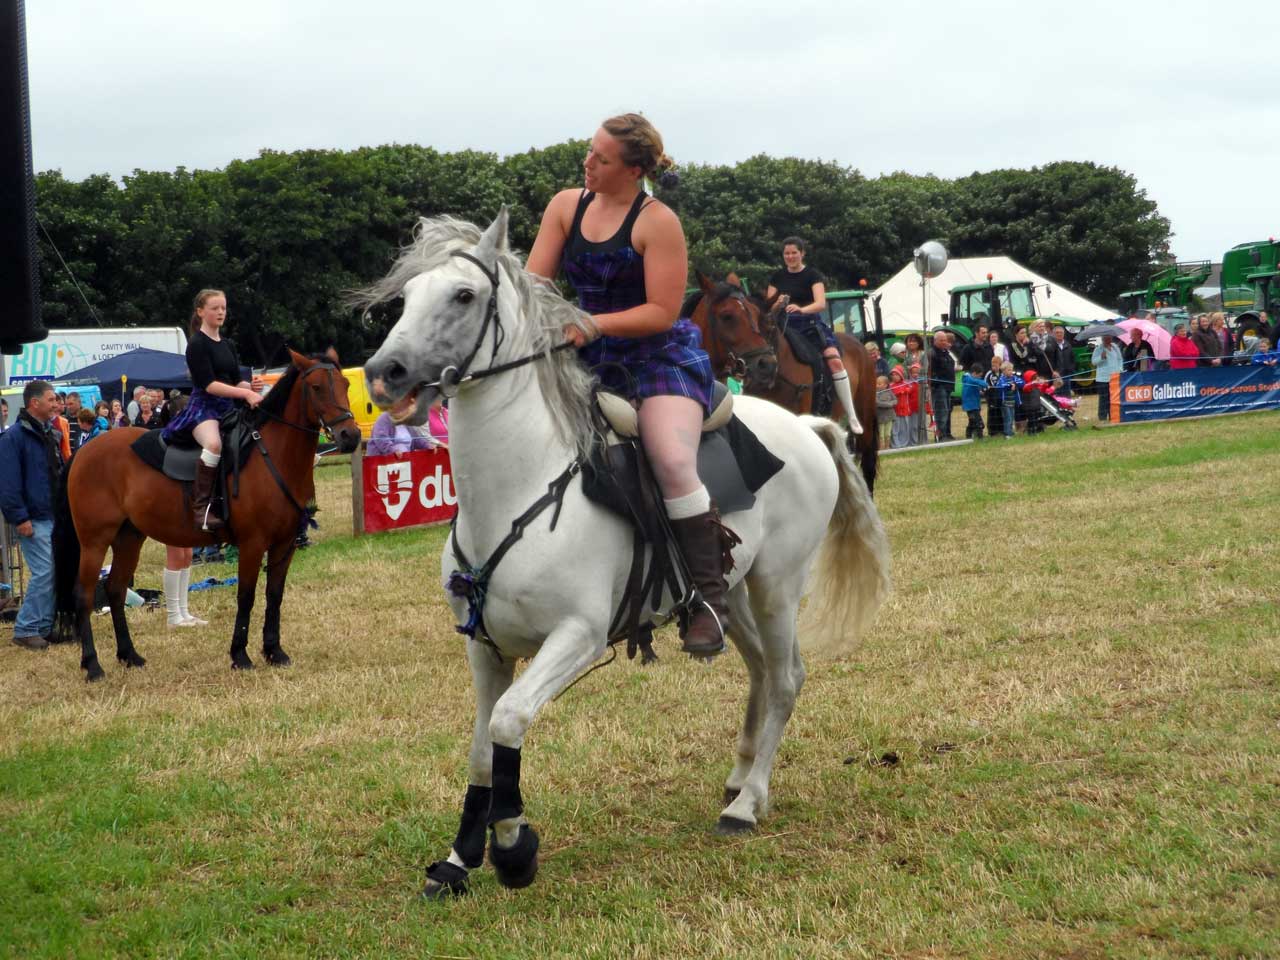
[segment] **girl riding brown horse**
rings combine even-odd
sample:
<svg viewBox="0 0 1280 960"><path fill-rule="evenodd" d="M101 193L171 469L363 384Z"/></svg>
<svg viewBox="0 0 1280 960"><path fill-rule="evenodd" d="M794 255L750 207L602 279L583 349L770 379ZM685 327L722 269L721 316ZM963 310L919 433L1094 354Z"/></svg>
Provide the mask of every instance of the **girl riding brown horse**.
<svg viewBox="0 0 1280 960"><path fill-rule="evenodd" d="M343 452L351 452L360 441L360 432L349 409L348 386L332 349L324 357L310 358L291 352L292 365L253 414L254 438L239 474L237 495L229 497L229 526L216 535L196 528L181 484L144 462L131 447L146 431L136 428L115 429L80 448L64 471L55 510L54 547L56 608L60 617L74 617L82 648L81 666L90 682L104 675L96 653L89 616L100 571L108 547L113 555L106 590L117 640L117 659L133 668L146 664L133 645L124 611L125 591L136 569L143 543L149 537L171 546L206 546L220 539L239 544L238 608L230 652L233 668L246 669L254 666L246 651L250 618L263 557L267 556L267 608L263 630L263 653L270 664L285 665L291 661L280 645L280 605L297 535L309 517L304 507L314 496L314 466L319 434L328 429Z"/></svg>
<svg viewBox="0 0 1280 960"><path fill-rule="evenodd" d="M744 393L768 399L797 414L811 414L813 395L813 368L796 357L780 328L781 295L770 301L746 294L737 275L732 273L720 284L699 273L700 292L687 299L682 314L688 315L701 330L703 346L708 352L716 377L722 381L731 375L742 381ZM844 368L847 372L851 397L861 424L875 424L875 367L859 339L845 334L835 334ZM849 434L850 448L857 454L868 489L873 491L878 468L878 450L874 428L858 434ZM839 421L844 409L837 401L829 416Z"/></svg>

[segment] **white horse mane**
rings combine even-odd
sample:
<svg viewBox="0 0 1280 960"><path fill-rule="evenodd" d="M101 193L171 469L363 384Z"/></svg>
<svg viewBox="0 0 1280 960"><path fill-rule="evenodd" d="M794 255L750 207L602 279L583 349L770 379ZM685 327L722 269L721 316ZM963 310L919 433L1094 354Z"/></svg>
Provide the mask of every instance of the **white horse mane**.
<svg viewBox="0 0 1280 960"><path fill-rule="evenodd" d="M546 355L534 364L539 385L549 408L560 416L553 417L558 437L581 457L587 457L595 431L591 410L593 378L571 349L552 354L551 349L561 341L561 330L570 323L588 333L587 315L562 297L552 285L538 281L524 270L521 258L508 249L497 252L497 266L516 291L520 304L520 315L513 324L510 317L502 317L513 335L512 343ZM454 251L471 249L479 243L483 232L473 224L448 216L419 219L412 242L402 248L386 277L352 294L351 303L364 309L399 297L408 281L452 261Z"/></svg>

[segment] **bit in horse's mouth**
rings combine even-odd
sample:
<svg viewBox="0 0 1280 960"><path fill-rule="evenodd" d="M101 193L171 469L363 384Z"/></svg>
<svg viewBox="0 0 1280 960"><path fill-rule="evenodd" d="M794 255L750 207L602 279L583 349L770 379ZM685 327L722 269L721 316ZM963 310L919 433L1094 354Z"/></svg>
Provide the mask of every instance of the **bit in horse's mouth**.
<svg viewBox="0 0 1280 960"><path fill-rule="evenodd" d="M404 397L390 408L391 419L397 424L402 423L410 417L415 411L420 387L415 387Z"/></svg>

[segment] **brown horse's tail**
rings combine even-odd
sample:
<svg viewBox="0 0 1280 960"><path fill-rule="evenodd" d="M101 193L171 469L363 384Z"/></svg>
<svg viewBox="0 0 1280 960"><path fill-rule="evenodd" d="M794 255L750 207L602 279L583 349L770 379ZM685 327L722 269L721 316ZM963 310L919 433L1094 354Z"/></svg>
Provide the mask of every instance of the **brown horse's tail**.
<svg viewBox="0 0 1280 960"><path fill-rule="evenodd" d="M68 477L77 457L75 453L60 474L54 502L54 525L52 541L56 623L55 630L60 631L74 625L77 612L77 597L81 547L70 506L68 490Z"/></svg>
<svg viewBox="0 0 1280 960"><path fill-rule="evenodd" d="M844 442L845 432L829 419L802 418L826 445L839 474L839 490L834 512L814 567L811 592L801 626L801 646L806 649L838 656L849 652L870 626L891 589L889 541L870 494Z"/></svg>

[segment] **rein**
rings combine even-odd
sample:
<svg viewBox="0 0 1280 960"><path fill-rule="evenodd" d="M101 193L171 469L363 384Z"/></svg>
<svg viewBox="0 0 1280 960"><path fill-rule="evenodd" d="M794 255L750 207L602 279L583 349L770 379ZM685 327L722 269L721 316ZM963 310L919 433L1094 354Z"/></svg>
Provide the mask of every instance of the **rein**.
<svg viewBox="0 0 1280 960"><path fill-rule="evenodd" d="M340 414L325 421L320 415L312 416L311 398L308 391L303 394L304 422L317 422L322 425L318 428L313 428L297 423L265 410L258 411L260 417L283 425L317 438L323 431L332 435L332 428L341 423L355 420L353 413L347 407L337 406L333 375L338 369L334 363L322 361L316 363L294 382L293 389L298 388L314 370L329 370L327 379L329 398L333 406L337 407ZM308 526L314 529L319 527L305 506L300 504L289 489L286 480L270 455L260 432L260 424L250 429L250 436L276 484L287 500L299 515L298 534L304 532ZM237 461L237 485L238 490L238 465Z"/></svg>

